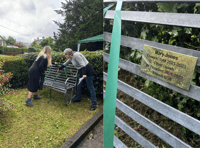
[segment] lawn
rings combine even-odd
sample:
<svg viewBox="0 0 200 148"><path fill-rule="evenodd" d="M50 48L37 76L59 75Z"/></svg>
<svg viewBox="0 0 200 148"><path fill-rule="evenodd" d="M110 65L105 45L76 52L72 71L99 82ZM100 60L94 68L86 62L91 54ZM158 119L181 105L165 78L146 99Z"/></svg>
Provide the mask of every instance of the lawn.
<svg viewBox="0 0 200 148"><path fill-rule="evenodd" d="M95 113L99 111L98 107L95 111L90 111L88 106L92 105L88 96L82 97L82 101L79 103L73 103L67 106L64 105L64 94L52 91L52 96L51 100L49 104L47 104L50 96L50 90L45 87L42 91L38 91L39 96L42 96L43 98L39 100L31 100L35 107L30 107L25 104L26 99L28 94L28 90L26 89L20 89L13 91L9 94L2 96L0 96L9 106L13 104L13 109L12 107L7 111L3 111L0 115L0 147L5 148L29 148L33 147L40 148L40 147L47 148L58 148L66 141L88 121ZM67 96L67 100L69 103L69 99Z"/></svg>

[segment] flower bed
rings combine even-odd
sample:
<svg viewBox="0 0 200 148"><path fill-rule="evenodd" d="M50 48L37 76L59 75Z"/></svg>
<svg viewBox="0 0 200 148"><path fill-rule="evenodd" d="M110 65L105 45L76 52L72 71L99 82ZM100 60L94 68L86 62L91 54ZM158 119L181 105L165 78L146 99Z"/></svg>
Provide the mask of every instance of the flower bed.
<svg viewBox="0 0 200 148"><path fill-rule="evenodd" d="M0 70L0 88L1 88L0 91L0 96L3 95L7 94L9 93L13 93L11 92L10 92L10 88L8 87L11 87L11 83L10 85L9 80L10 78L11 80L12 76L11 72L7 73L4 73L3 70ZM7 111L5 110L9 109L9 105L7 105L7 101L6 100L2 100L0 97L0 113L2 113L2 111ZM0 65L0 69L3 67L3 62L1 62Z"/></svg>

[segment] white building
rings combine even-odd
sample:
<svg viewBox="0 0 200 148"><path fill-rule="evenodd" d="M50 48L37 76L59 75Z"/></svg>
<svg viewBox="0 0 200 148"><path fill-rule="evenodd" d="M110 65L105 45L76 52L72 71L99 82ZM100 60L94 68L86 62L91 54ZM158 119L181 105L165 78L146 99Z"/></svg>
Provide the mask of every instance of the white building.
<svg viewBox="0 0 200 148"><path fill-rule="evenodd" d="M40 42L46 38L44 37L43 36L40 40L38 36L36 40L35 38L36 43L38 44L42 43Z"/></svg>
<svg viewBox="0 0 200 148"><path fill-rule="evenodd" d="M2 36L0 36L0 46L6 46L6 42L4 41Z"/></svg>

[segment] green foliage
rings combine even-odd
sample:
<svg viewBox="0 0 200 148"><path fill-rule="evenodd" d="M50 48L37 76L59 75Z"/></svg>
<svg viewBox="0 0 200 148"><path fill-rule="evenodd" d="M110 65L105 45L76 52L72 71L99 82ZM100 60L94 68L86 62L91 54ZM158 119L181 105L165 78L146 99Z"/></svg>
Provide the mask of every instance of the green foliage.
<svg viewBox="0 0 200 148"><path fill-rule="evenodd" d="M9 36L7 40L6 38L6 45L14 45L16 43L16 39L12 38L14 37Z"/></svg>
<svg viewBox="0 0 200 148"><path fill-rule="evenodd" d="M37 50L35 48L31 47L28 49L28 51L33 52L37 52Z"/></svg>
<svg viewBox="0 0 200 148"><path fill-rule="evenodd" d="M69 47L76 51L78 42L80 40L95 36L103 33L103 26L102 28L103 22L103 13L102 9L103 9L102 1L100 0L83 0L85 1L79 0L75 0L77 1L66 1L66 3L62 3L62 7L60 7L64 10L56 10L57 13L63 16L65 21L63 24L58 22L54 21L59 27L58 31L56 34L54 31L54 40L56 41L54 50L57 51L62 51L66 48ZM87 45L85 45L84 49L87 49Z"/></svg>
<svg viewBox="0 0 200 148"><path fill-rule="evenodd" d="M50 36L49 37L44 39L45 40L40 41L42 42L40 43L41 47L43 47L47 45L49 45L52 49L53 51L55 44L54 46L53 40Z"/></svg>
<svg viewBox="0 0 200 148"><path fill-rule="evenodd" d="M158 9L158 11L163 12L168 12L177 13L177 7L178 3L157 3Z"/></svg>
<svg viewBox="0 0 200 148"><path fill-rule="evenodd" d="M37 41L34 40L31 44L30 48L35 48L30 50L32 50L38 52L40 52L41 51L43 47L39 44L38 46Z"/></svg>
<svg viewBox="0 0 200 148"><path fill-rule="evenodd" d="M0 54L1 54L5 51L7 47L5 46L0 46Z"/></svg>

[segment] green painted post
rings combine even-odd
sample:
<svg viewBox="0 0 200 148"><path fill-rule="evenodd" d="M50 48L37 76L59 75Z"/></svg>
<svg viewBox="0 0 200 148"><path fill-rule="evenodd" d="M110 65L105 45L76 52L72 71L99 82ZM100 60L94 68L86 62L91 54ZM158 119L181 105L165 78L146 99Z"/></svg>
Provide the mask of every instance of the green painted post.
<svg viewBox="0 0 200 148"><path fill-rule="evenodd" d="M106 11L112 7L113 6L115 6L113 5L115 4L111 5L103 9L103 17L105 15Z"/></svg>
<svg viewBox="0 0 200 148"><path fill-rule="evenodd" d="M120 51L121 33L121 11L122 1L118 1L116 6L114 20L112 34L111 42L111 46L109 60L108 70L106 88L104 103L104 106L103 111L104 109L103 116L103 142L104 148L113 148L114 136L115 115L116 107L116 103L117 85L118 73L119 55Z"/></svg>

